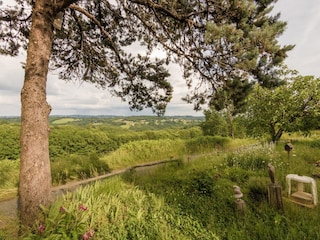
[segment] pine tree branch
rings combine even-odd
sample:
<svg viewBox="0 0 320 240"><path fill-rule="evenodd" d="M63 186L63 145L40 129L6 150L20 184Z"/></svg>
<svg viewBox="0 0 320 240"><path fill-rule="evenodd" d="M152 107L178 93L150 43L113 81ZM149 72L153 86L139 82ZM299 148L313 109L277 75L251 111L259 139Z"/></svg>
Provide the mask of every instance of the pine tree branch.
<svg viewBox="0 0 320 240"><path fill-rule="evenodd" d="M112 49L115 53L119 62L120 62L123 71L129 76L131 76L130 72L127 71L125 67L125 64L123 60L120 55L120 53L115 43L112 39L112 36L106 31L98 20L90 13L84 9L79 6L75 4L71 4L70 6L69 4L69 8L79 12L83 14L90 19L98 26L100 30L105 36L108 40L110 44Z"/></svg>

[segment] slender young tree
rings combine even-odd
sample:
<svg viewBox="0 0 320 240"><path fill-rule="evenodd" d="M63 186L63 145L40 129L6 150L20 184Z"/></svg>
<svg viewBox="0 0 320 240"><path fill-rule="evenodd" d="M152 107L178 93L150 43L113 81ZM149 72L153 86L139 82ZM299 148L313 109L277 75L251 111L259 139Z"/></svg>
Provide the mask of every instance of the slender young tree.
<svg viewBox="0 0 320 240"><path fill-rule="evenodd" d="M0 53L15 56L23 49L27 50L24 83L21 93L21 167L19 193L21 208L21 219L23 224L31 225L36 218L40 204L46 205L49 201L51 184L48 139L50 130L48 120L51 108L46 99L46 82L49 69L58 72L60 78L67 81L74 80L86 81L106 89L127 102L132 110L140 110L149 106L156 114L164 114L165 108L172 96L173 89L168 80L169 74L165 67L170 61L182 65L187 85L194 89L191 95L186 97L186 101L193 103L198 111L203 104L207 104L218 88L227 79L247 77L264 85L269 85L277 80L275 70L285 57L290 47L281 47L275 38L284 32L285 23L280 21L278 16L273 17L269 13L274 0L230 0L225 1L215 0L175 0L171 1L161 0L17 0L14 8L2 4L0 14ZM166 59L152 59L151 54L154 49L160 46L168 53ZM132 55L128 49L143 45L146 54Z"/></svg>

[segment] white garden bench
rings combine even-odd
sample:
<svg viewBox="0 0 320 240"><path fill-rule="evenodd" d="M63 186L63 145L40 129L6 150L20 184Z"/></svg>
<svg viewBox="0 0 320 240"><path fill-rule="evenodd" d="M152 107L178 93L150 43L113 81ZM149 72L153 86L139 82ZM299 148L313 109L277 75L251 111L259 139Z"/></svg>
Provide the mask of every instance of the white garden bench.
<svg viewBox="0 0 320 240"><path fill-rule="evenodd" d="M306 206L316 206L318 202L317 191L316 182L313 178L306 176L300 176L296 174L288 174L286 177L287 184L288 188L288 196L293 202ZM311 186L311 191L306 193L305 189L305 184L310 184ZM292 181L296 181L296 191L292 193Z"/></svg>

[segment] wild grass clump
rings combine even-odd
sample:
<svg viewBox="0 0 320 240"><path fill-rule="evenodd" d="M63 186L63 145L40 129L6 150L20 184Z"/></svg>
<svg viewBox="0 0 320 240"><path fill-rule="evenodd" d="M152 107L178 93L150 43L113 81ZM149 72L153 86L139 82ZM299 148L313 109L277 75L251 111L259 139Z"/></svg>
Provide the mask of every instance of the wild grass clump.
<svg viewBox="0 0 320 240"><path fill-rule="evenodd" d="M125 183L119 178L115 178L110 181L102 182L82 188L74 194L68 194L63 198L56 202L48 209L44 209L44 218L35 224L33 231L25 239L113 239L197 239L218 239L212 232L204 229L201 224L191 217L183 214L167 205L163 198L139 189L139 188Z"/></svg>
<svg viewBox="0 0 320 240"><path fill-rule="evenodd" d="M20 163L19 161L11 160L1 160L0 163L0 188L10 188L17 187L18 183L18 179L19 173Z"/></svg>
<svg viewBox="0 0 320 240"><path fill-rule="evenodd" d="M263 145L255 145L247 148L243 148L237 151L232 152L226 155L226 163L228 167L233 167L240 168L244 170L249 170L254 171L264 169L266 169L267 164L270 162L275 162L277 161L276 156L274 152L274 146L265 144Z"/></svg>
<svg viewBox="0 0 320 240"><path fill-rule="evenodd" d="M3 200L17 196L17 189L19 181L19 175L20 161L14 160L1 160L0 163L0 190L1 188L0 200Z"/></svg>
<svg viewBox="0 0 320 240"><path fill-rule="evenodd" d="M0 240L11 240L20 239L18 235L19 231L19 221L11 216L1 216L0 223Z"/></svg>
<svg viewBox="0 0 320 240"><path fill-rule="evenodd" d="M57 158L51 163L52 177L53 185L64 184L69 181L75 180L79 180L97 176L103 174L110 172L109 165L105 162L99 159L97 154L92 153L88 155L75 155L75 154L61 158Z"/></svg>
<svg viewBox="0 0 320 240"><path fill-rule="evenodd" d="M145 140L130 142L123 145L118 149L110 154L104 156L103 159L109 165L111 169L119 169L129 167L137 164L161 160L176 158L185 153L185 149L184 140L176 139L175 140L169 139L161 139L159 140Z"/></svg>
<svg viewBox="0 0 320 240"><path fill-rule="evenodd" d="M186 143L186 150L187 148L189 153L197 153L210 152L214 150L219 150L224 147L230 142L232 141L231 138L216 136L201 136L188 140Z"/></svg>
<svg viewBox="0 0 320 240"><path fill-rule="evenodd" d="M178 166L173 163L169 165L162 166L157 169L146 174L142 174L136 173L134 177L132 177L130 183L138 186L147 192L150 192L162 198L164 198L166 203L185 215L191 216L201 223L202 226L210 225L216 221L222 221L223 217L216 219L213 212L222 214L221 210L225 211L228 204L230 207L230 201L221 202L219 197L226 196L232 198L232 188L228 187L233 183L220 177L220 173L214 170L198 168L197 163L191 162L188 164Z"/></svg>
<svg viewBox="0 0 320 240"><path fill-rule="evenodd" d="M268 185L270 184L270 180L268 177L254 176L250 176L248 180L246 185L248 197L253 201L260 202L268 200Z"/></svg>
<svg viewBox="0 0 320 240"><path fill-rule="evenodd" d="M271 207L268 202L268 187L270 183L266 163L271 162L276 168L276 180L281 183L284 196L286 191L285 176L296 168L306 171L304 175L308 175L309 165L303 160L295 159L288 165L276 148L257 148L239 152L235 163L230 164L230 158L221 155L210 158L203 157L183 165L179 168L171 166L164 166L147 174L137 174L131 177L131 183L164 199L167 204L199 221L204 228L215 233L220 239L243 239L247 240L258 239L266 240L271 239L319 239L320 235L316 229L316 222L320 221L319 208L309 209L284 200L284 211L279 211ZM235 211L235 200L232 186L236 184L240 186L246 206L244 214L240 214ZM295 154L300 155L298 147ZM318 150L312 153L319 154Z"/></svg>

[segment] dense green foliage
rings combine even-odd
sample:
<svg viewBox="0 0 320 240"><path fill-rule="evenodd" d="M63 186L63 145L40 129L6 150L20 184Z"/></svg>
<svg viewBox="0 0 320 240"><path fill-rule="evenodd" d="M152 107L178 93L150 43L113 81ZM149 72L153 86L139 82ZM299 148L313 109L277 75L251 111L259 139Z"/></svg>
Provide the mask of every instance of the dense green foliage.
<svg viewBox="0 0 320 240"><path fill-rule="evenodd" d="M304 208L285 200L283 212L269 206L268 199L267 187L270 182L267 171L266 164L272 162L276 169L276 178L282 187L284 198L286 194L285 176L289 173L297 173L301 175L309 175L313 172L320 171L314 164L318 159L319 149L315 147L320 140L304 139L294 141L294 156L287 166L287 157L282 144L258 145L248 147L224 154L203 156L191 161L176 161L144 172L136 171L129 171L120 177L116 177L82 188L74 194L67 194L62 199L58 199L50 208L42 210L44 214L34 226L34 233L27 233L23 239L78 239L88 232L94 233L93 239L198 239L210 240L215 239L248 240L257 239L266 240L273 239L277 240L288 239L296 240L305 239L318 239L320 236L315 223L320 221L319 208ZM239 185L244 196L246 207L244 214L237 213L234 206L233 185Z"/></svg>
<svg viewBox="0 0 320 240"><path fill-rule="evenodd" d="M284 132L295 132L300 131L307 132L319 128L319 114L320 92L320 79L310 76L297 76L285 85L273 90L264 89L256 86L249 100L248 115L248 120L251 124L253 133L261 133L261 131L268 132L273 142L279 140Z"/></svg>
<svg viewBox="0 0 320 240"><path fill-rule="evenodd" d="M0 122L0 140L1 138L0 145L0 160L5 159L15 160L19 158L20 150L20 125L12 123L6 122Z"/></svg>
<svg viewBox="0 0 320 240"><path fill-rule="evenodd" d="M177 139L187 139L203 135L202 132L197 126L203 119L199 117L133 117L78 117L50 117L51 126L49 142L50 156L52 160L62 156L67 156L71 154L85 155L89 156L92 153L99 155L107 154L117 149L122 145L131 141L142 140ZM19 149L20 125L13 122L16 119L8 120L0 122L0 159L7 159L14 160L19 159Z"/></svg>
<svg viewBox="0 0 320 240"><path fill-rule="evenodd" d="M200 125L204 135L215 136L221 136L226 137L239 138L252 137L248 131L249 126L247 121L242 114L235 116L230 116L226 110L218 111L213 108L204 111L205 119Z"/></svg>
<svg viewBox="0 0 320 240"><path fill-rule="evenodd" d="M284 197L286 197L286 187L285 176L290 173L309 176L320 173L320 169L315 164L318 160L320 143L318 135L314 132L314 138L304 138L300 135L289 136L294 147L289 162L287 153L284 149L284 144L257 144L239 148L235 139L215 136L202 136L199 128L191 126L183 128L139 131L134 131L127 127L117 129L107 124L76 126L70 123L52 127L52 131L61 131L61 136L70 133L78 137L93 139L98 136L103 136L108 139L108 133L112 142L118 139L119 147L107 153L98 154L97 150L102 147L84 146L89 151L69 154L66 151L52 159L52 172L54 183L59 184L74 180L96 176L114 169L124 168L146 162L167 159L177 160L144 172L136 170L128 171L120 177L115 177L81 189L74 194L70 193L59 199L49 209L43 209L44 216L38 219L32 233L24 231L25 236L19 239L80 239L85 233L94 232L94 239L175 239L242 239L246 240L259 239L263 240L274 239L316 239L320 237L315 225L310 222L320 222L319 208L309 209L303 208L285 200L284 212L269 207L267 187L270 182L267 171L267 165L270 161L276 168L276 179L282 187ZM0 163L0 186L2 194L18 186L19 161L3 160ZM245 215L240 215L235 212L234 206L233 185L240 185L246 204ZM8 239L7 229L0 227L0 239ZM250 143L250 141L242 139L241 144ZM9 239L15 239L14 233ZM64 145L67 138L62 138ZM19 125L11 125L18 129ZM76 148L77 144L69 145Z"/></svg>
<svg viewBox="0 0 320 240"><path fill-rule="evenodd" d="M6 160L2 160L1 162L0 160L0 189L8 189L17 187L19 178L19 169L20 165L19 161Z"/></svg>
<svg viewBox="0 0 320 240"><path fill-rule="evenodd" d="M295 152L296 156L288 166L286 162L286 155L281 144L275 147L271 145L260 146L228 154L220 158L210 157L204 157L188 164L167 166L144 175L132 173L130 177L126 176L125 179L147 192L151 192L164 198L167 204L177 209L182 213L192 217L201 222L204 228L215 233L221 239L243 239L247 240L258 239L264 240L271 239L318 239L319 235L315 225L311 223L320 221L318 208L311 209L300 207L286 200L284 213L268 206L268 196L267 187L270 182L267 171L266 164L272 162L276 169L276 177L283 189L284 196L286 196L285 175L293 172L302 175L309 175L314 171L320 171L313 165L317 160L316 154L319 150L313 150L313 156L302 157L310 148L302 142L295 142ZM244 215L238 215L234 208L233 185L240 185L247 207Z"/></svg>
<svg viewBox="0 0 320 240"><path fill-rule="evenodd" d="M100 160L97 154L93 153L87 156L81 155L72 155L65 157L61 157L54 160L51 164L52 178L53 184L57 185L58 184L64 184L68 181L73 180L85 179L93 177L107 173L110 171L109 165L105 162Z"/></svg>
<svg viewBox="0 0 320 240"><path fill-rule="evenodd" d="M199 136L191 139L161 139L129 141L111 153L99 158L97 154L60 156L54 159L52 166L54 179L61 183L65 180L78 179L97 175L99 170L106 171L110 165L114 169L131 166L142 162L170 158L176 159L181 156L180 160L144 172L133 170L127 172L120 177L115 177L93 185L85 187L75 194L69 194L58 200L48 209L43 209L44 215L35 225L33 233L25 232L26 236L21 239L78 239L87 232L94 231L94 239L105 239L106 236L112 239L242 239L246 240L257 239L300 239L304 237L315 240L319 237L314 225L309 222L320 222L318 208L304 209L285 200L285 212L279 212L268 205L267 186L270 182L266 168L267 163L272 162L276 169L276 179L282 187L284 196L286 196L286 187L285 176L289 173L296 173L300 175L309 175L320 172L314 163L318 161L319 149L319 138L313 138L292 140L294 147L289 165L287 163L287 154L282 145L255 145L230 150L234 140L227 138L207 136ZM2 191L17 186L18 161L2 160L0 166ZM244 195L246 210L244 215L238 215L234 208L233 185L239 185ZM183 154L189 153L207 153L189 158L182 158ZM6 231L0 231L0 238L7 238ZM10 240L15 237L10 235Z"/></svg>
<svg viewBox="0 0 320 240"><path fill-rule="evenodd" d="M143 191L136 187L124 183L118 178L114 178L108 183L101 183L88 187L82 189L73 195L69 194L62 199L58 201L49 209L44 211L47 217L44 222L40 221L36 226L35 233L22 239L80 239L86 233L90 232L94 233L93 239L134 239L138 240L143 239L198 239L217 239L213 233L203 229L198 221L187 215L182 215L177 211L166 204L163 198L158 197L154 194ZM45 226L45 229L41 230L40 226Z"/></svg>
<svg viewBox="0 0 320 240"><path fill-rule="evenodd" d="M204 111L205 117L205 121L200 124L205 135L213 135L236 137L254 137L258 138L267 137L274 142L279 141L283 133L303 132L307 135L310 131L319 129L319 123L320 83L319 79L312 76L297 76L295 75L287 78L286 83L278 87L271 89L264 88L258 85L254 86L246 102L246 108L244 113L233 116L227 107L223 108L218 111L212 107L208 110Z"/></svg>
<svg viewBox="0 0 320 240"><path fill-rule="evenodd" d="M145 117L141 116L137 117L50 117L51 126L50 139L50 154L52 171L52 179L54 185L62 184L73 180L77 180L92 177L106 173L111 170L128 167L138 163L169 159L183 155L185 152L186 146L185 141L202 136L202 131L197 125L203 118L191 117ZM15 160L19 159L19 136L20 126L15 119L8 119L1 121L0 128L0 135L3 139L0 143L0 161L0 173L3 172L0 182L0 187L6 190L1 194L7 196L6 192L9 191L9 195L15 194L16 185L18 181L19 161L12 164L6 160ZM11 165L12 171L8 171Z"/></svg>
<svg viewBox="0 0 320 240"><path fill-rule="evenodd" d="M215 136L202 136L195 138L191 139L186 142L186 148L188 152L193 154L196 153L211 152L214 150L218 150L227 146L227 144L232 140L230 139L225 137Z"/></svg>

